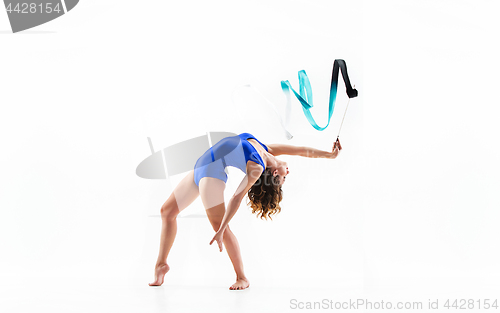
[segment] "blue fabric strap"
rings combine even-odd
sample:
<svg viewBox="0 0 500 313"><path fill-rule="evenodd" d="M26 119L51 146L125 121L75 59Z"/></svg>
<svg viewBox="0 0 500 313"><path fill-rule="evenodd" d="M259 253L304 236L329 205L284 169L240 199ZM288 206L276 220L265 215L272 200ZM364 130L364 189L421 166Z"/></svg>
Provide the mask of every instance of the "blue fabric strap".
<svg viewBox="0 0 500 313"><path fill-rule="evenodd" d="M327 128L330 122L331 117L333 113L337 94L339 68L341 69L343 78L346 86L346 91L349 98L357 97L358 93L357 90L352 88L348 75L345 61L341 59L336 59L333 64L332 79L331 83L329 105L328 122L325 127L318 126L309 110L313 107L313 98L311 85L306 72L302 70L298 72L299 84L299 94L294 90L289 81L281 81L281 87L287 98L288 106L291 101L290 96L290 90L292 90L302 106L303 111L310 124L317 130L321 131Z"/></svg>

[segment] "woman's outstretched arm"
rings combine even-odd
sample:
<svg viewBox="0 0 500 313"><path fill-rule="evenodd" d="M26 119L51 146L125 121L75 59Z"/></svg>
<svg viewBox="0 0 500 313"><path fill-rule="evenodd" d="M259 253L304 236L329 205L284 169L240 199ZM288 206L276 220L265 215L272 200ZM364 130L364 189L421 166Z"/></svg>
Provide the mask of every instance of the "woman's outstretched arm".
<svg viewBox="0 0 500 313"><path fill-rule="evenodd" d="M337 157L339 152L342 148L338 139L335 142L331 152L327 151L320 150L315 148L302 146L297 146L282 144L271 144L267 145L269 152L275 156L282 155L295 155L304 157L315 158L328 158L333 159Z"/></svg>

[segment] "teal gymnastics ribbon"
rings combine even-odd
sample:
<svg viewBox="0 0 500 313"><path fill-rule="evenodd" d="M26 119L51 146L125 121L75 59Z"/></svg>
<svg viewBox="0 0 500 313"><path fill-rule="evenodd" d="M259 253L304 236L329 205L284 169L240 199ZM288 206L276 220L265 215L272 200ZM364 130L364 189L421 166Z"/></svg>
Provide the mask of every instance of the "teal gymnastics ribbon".
<svg viewBox="0 0 500 313"><path fill-rule="evenodd" d="M289 81L281 81L281 87L287 98L287 106L290 106L291 101L290 96L290 91L291 89L302 105L303 112L311 125L317 130L322 131L328 127L331 117L333 113L337 94L339 68L341 69L343 78L346 86L346 91L349 98L357 97L358 93L356 89L352 88L350 82L348 75L345 61L341 59L336 59L333 64L332 79L331 83L329 105L328 122L325 127L318 126L309 110L313 107L313 100L311 84L305 71L304 70L298 71L299 83L299 94L294 90Z"/></svg>

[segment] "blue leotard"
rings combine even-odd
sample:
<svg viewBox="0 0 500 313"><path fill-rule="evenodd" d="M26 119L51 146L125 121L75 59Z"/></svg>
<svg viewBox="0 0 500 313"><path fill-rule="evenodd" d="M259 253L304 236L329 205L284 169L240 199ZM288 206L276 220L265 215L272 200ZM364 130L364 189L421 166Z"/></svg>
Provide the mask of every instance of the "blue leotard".
<svg viewBox="0 0 500 313"><path fill-rule="evenodd" d="M195 182L199 187L199 181L204 177L210 177L217 178L226 182L227 180L227 175L224 169L228 166L232 166L241 169L246 175L246 166L248 161L252 161L263 166L265 171L265 165L260 155L251 143L246 140L249 139L254 139L268 151L267 146L261 143L259 140L249 133L242 133L236 136L227 137L221 140L203 154L197 161L194 170L194 178Z"/></svg>

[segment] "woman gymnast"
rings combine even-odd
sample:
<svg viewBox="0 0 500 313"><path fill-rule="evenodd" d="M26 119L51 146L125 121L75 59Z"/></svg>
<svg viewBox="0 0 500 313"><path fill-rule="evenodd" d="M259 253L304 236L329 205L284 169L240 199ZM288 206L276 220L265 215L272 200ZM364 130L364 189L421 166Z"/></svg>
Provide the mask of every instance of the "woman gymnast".
<svg viewBox="0 0 500 313"><path fill-rule="evenodd" d="M202 155L196 163L195 168L188 173L175 188L171 195L161 207L162 226L159 253L155 268L155 279L149 286L161 286L164 280L164 276L170 269L167 263L167 257L175 239L177 228L176 218L179 213L188 206L200 195L209 220L216 233L210 243L217 242L220 252L225 246L236 273L236 282L228 289L233 290L241 290L249 287L249 281L244 273L243 264L237 239L230 229L228 224L238 209L243 198L246 193L253 212L262 218L270 218L281 210L279 203L282 199L282 187L289 173L287 163L275 157L281 155L295 155L304 157L336 159L342 147L338 139L334 144L331 152L319 150L314 148L281 144L273 144L265 145L252 135L248 133L242 133L236 136L227 137L221 140ZM227 178L225 170L226 166L232 166L240 169L246 174L228 203L226 211L223 195Z"/></svg>

